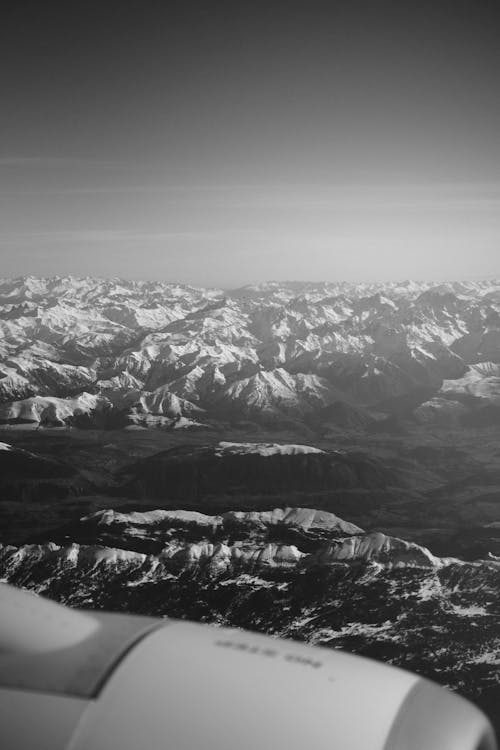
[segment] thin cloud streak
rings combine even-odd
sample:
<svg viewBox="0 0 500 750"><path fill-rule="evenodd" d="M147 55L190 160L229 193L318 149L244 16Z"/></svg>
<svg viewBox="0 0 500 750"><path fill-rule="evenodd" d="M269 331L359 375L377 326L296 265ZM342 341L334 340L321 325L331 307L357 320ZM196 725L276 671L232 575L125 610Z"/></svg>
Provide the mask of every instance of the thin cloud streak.
<svg viewBox="0 0 500 750"><path fill-rule="evenodd" d="M1 195L25 196L36 195L58 196L113 194L156 194L174 197L180 200L184 196L215 196L228 193L220 205L239 207L283 208L300 209L328 208L340 211L410 209L445 210L449 209L472 210L498 210L500 206L500 182L485 183L445 183L433 185L402 185L397 187L385 185L370 185L328 186L316 184L295 185L291 184L218 184L204 185L174 184L105 185L77 187L0 190Z"/></svg>
<svg viewBox="0 0 500 750"><path fill-rule="evenodd" d="M222 230L224 229L193 231L169 231L145 232L137 230L119 229L81 229L79 230L51 230L45 231L0 233L0 244L31 243L89 243L110 243L128 241L138 242L159 241L164 241L181 238L204 239L235 235L234 230ZM260 234L259 230L238 230L238 234Z"/></svg>
<svg viewBox="0 0 500 750"><path fill-rule="evenodd" d="M166 171L177 174L190 174L193 170L187 165L178 166L171 164L160 164L149 161L128 159L111 159L88 157L65 156L17 155L11 156L5 155L0 157L0 168L16 169L21 173L29 174L29 170L47 169L52 171L63 170L74 170L75 175L90 169L94 171L104 170L114 172L121 172L133 170L137 172L155 174L165 174Z"/></svg>
<svg viewBox="0 0 500 750"><path fill-rule="evenodd" d="M118 166L124 163L108 160L71 157L20 156L5 156L0 158L0 167L9 167L28 168L32 167L55 168L77 167L100 166Z"/></svg>

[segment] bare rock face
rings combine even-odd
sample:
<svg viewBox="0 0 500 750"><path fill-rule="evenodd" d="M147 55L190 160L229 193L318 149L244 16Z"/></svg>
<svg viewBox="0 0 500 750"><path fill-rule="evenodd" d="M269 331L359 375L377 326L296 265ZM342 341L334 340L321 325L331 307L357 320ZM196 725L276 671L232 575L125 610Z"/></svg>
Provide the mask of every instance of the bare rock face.
<svg viewBox="0 0 500 750"><path fill-rule="evenodd" d="M405 330L400 327L396 328L385 325L380 325L374 335L374 351L377 356L389 358L394 355L401 354L403 355L411 353L407 341L407 336Z"/></svg>

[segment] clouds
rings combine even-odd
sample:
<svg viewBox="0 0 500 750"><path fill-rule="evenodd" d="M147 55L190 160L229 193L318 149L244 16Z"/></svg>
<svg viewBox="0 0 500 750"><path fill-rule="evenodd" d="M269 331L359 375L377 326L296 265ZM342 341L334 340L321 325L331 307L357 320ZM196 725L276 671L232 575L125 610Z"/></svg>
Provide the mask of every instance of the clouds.
<svg viewBox="0 0 500 750"><path fill-rule="evenodd" d="M0 168L5 167L21 168L25 169L30 168L56 168L54 169L96 166L109 166L115 163L103 160L86 159L82 159L71 157L43 156L0 156Z"/></svg>
<svg viewBox="0 0 500 750"><path fill-rule="evenodd" d="M121 3L118 12L107 4L63 11L44 6L18 10L4 19L0 72L2 103L0 170L0 248L4 273L75 273L165 277L227 285L270 277L288 279L442 277L443 265L451 275L498 273L495 251L500 243L500 118L498 29L488 9L468 3L466 13L433 7L380 2L375 4L337 3L281 8L270 3L263 16L256 3L199 8L189 4L160 5L147 11Z"/></svg>
<svg viewBox="0 0 500 750"><path fill-rule="evenodd" d="M159 242L182 238L197 238L202 239L207 236L207 232L193 232L189 231L181 232L152 232L127 229L91 228L87 229L56 229L45 231L22 232L0 233L0 242L21 243L26 245L39 243L50 244L64 244L70 253L73 245L106 245L112 243L135 243L139 248L142 243Z"/></svg>

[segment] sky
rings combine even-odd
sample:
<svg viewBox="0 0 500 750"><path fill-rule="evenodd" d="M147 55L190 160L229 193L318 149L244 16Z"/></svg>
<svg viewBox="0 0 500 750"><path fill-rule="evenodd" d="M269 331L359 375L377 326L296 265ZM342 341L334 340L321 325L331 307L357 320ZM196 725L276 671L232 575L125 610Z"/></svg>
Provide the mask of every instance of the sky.
<svg viewBox="0 0 500 750"><path fill-rule="evenodd" d="M497 3L480 0L335 2L249 2L123 0L54 2L6 1L0 31L0 276L68 274L153 279L227 287L267 280L366 280L479 278L500 275L500 10Z"/></svg>

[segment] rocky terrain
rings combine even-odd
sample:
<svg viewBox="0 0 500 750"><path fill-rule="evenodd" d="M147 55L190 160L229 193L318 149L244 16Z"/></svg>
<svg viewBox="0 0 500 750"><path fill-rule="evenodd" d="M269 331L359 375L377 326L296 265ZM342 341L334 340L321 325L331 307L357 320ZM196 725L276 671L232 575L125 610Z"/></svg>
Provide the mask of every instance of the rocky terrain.
<svg viewBox="0 0 500 750"><path fill-rule="evenodd" d="M369 285L268 283L232 291L208 290L166 283L64 278L28 278L0 281L0 424L112 428L129 426L210 427L250 421L328 434L331 429L391 429L387 416L401 415L426 424L497 424L500 375L500 283L492 281L434 285L414 282Z"/></svg>
<svg viewBox="0 0 500 750"><path fill-rule="evenodd" d="M500 695L498 668L500 663L499 600L500 557L467 563L457 559L436 557L425 547L377 532L369 533L331 513L305 508L278 508L271 511L232 511L217 515L185 510L122 513L110 510L97 512L54 534L58 542L0 547L0 565L5 579L74 606L100 608L185 618L257 630L368 655L423 673L472 698L493 714Z"/></svg>
<svg viewBox="0 0 500 750"><path fill-rule="evenodd" d="M74 605L182 617L244 627L356 651L416 670L466 694L485 708L499 726L500 629L498 625L500 594L500 282L349 284L268 283L231 291L198 289L174 284L112 280L33 277L0 281L0 578Z"/></svg>

